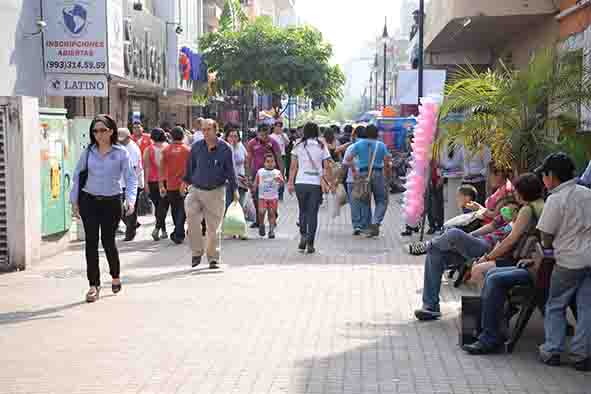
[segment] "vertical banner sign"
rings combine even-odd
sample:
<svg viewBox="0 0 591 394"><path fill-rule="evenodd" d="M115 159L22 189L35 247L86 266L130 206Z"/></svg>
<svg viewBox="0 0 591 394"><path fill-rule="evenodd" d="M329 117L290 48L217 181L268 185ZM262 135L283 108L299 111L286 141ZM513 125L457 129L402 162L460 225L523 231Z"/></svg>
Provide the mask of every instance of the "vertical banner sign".
<svg viewBox="0 0 591 394"><path fill-rule="evenodd" d="M124 31L123 18L123 7L122 0L109 0L106 3L107 13L108 54L109 74L121 77L125 77L124 62L124 39L123 35Z"/></svg>
<svg viewBox="0 0 591 394"><path fill-rule="evenodd" d="M43 11L47 27L44 33L44 68L47 73L78 74L107 74L107 58L106 0L43 0ZM108 0L107 3L117 3L113 0Z"/></svg>

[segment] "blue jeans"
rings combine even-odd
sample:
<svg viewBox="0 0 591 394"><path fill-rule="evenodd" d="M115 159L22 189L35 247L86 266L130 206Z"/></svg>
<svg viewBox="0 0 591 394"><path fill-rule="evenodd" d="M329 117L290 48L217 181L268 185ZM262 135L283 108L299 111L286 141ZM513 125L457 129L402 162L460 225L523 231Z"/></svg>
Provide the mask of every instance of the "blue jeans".
<svg viewBox="0 0 591 394"><path fill-rule="evenodd" d="M353 183L347 183L348 197L349 202L351 210L352 225L354 230L363 230L367 229L371 221L371 208L370 204L367 204L352 198Z"/></svg>
<svg viewBox="0 0 591 394"><path fill-rule="evenodd" d="M527 269L512 267L503 267L490 270L485 277L484 286L481 295L481 319L482 331L479 337L480 342L491 347L499 345L503 342L502 335L500 331L500 325L503 320L503 310L508 291L515 286L531 284L531 278Z"/></svg>
<svg viewBox="0 0 591 394"><path fill-rule="evenodd" d="M424 275L423 296L422 294L423 307L433 311L439 311L439 296L443 272L450 266L462 263L466 260L480 257L489 252L492 248L490 244L482 239L466 233L456 228L451 228L441 235L428 242L427 249L427 254L425 262Z"/></svg>
<svg viewBox="0 0 591 394"><path fill-rule="evenodd" d="M566 310L573 297L576 297L577 311L577 320L574 337L571 342L571 358L575 363L591 356L591 267L580 269L569 269L556 265L552 273L549 298L547 304L544 324L545 330L545 342L540 348L541 357L545 359L552 355L562 353L565 348L566 324Z"/></svg>
<svg viewBox="0 0 591 394"><path fill-rule="evenodd" d="M355 203L361 205L361 212L363 223L365 223L367 218L367 223L372 224L381 225L384 219L387 209L387 199L385 187L385 177L382 169L373 170L370 182L371 193L373 197L375 205L375 208L372 217L371 206L371 202L355 201ZM360 172L360 177L368 177L368 172Z"/></svg>
<svg viewBox="0 0 591 394"><path fill-rule="evenodd" d="M318 213L322 200L322 190L320 185L304 184L296 184L295 187L296 196L298 201L299 213L300 234L307 241L313 243L316 235L318 224Z"/></svg>

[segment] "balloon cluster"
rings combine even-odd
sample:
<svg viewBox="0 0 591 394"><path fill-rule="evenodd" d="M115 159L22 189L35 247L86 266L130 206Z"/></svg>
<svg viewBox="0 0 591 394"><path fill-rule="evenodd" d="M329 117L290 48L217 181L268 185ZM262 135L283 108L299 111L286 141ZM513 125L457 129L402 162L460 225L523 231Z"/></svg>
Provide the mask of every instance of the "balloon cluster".
<svg viewBox="0 0 591 394"><path fill-rule="evenodd" d="M404 194L404 219L407 225L417 227L424 210L424 199L427 181L429 177L431 153L437 129L438 100L428 97L422 97L419 109L419 114L412 144L412 159L410 163L411 170L407 176L407 181L405 185L406 191Z"/></svg>

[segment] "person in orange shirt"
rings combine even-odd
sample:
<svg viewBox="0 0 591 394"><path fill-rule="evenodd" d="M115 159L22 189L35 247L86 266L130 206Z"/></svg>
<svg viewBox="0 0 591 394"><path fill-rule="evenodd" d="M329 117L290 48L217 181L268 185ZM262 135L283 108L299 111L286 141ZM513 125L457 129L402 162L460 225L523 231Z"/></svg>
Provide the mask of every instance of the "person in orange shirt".
<svg viewBox="0 0 591 394"><path fill-rule="evenodd" d="M162 157L160 171L160 191L161 195L165 195L171 207L171 213L175 229L170 235L170 239L176 244L181 244L185 238L185 225L186 217L184 205L184 199L186 192L186 184L181 180L185 174L187 162L190 156L190 148L183 141L185 137L184 130L180 127L174 127L171 131L173 142L166 147L162 152Z"/></svg>
<svg viewBox="0 0 591 394"><path fill-rule="evenodd" d="M142 123L136 120L133 124L133 129L132 140L139 146L142 158L143 158L145 149L153 144L150 133L145 133Z"/></svg>

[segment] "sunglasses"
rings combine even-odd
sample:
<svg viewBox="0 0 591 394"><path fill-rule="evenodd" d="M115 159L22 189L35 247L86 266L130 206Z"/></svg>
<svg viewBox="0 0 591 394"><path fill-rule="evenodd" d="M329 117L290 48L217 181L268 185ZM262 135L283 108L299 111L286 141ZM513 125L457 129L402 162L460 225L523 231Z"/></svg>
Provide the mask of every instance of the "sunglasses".
<svg viewBox="0 0 591 394"><path fill-rule="evenodd" d="M95 128L93 131L94 134L101 134L106 133L112 130L106 128Z"/></svg>

